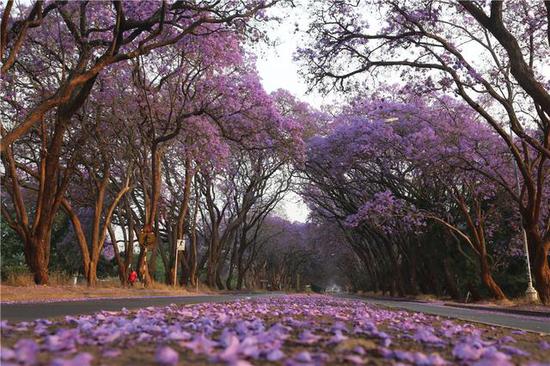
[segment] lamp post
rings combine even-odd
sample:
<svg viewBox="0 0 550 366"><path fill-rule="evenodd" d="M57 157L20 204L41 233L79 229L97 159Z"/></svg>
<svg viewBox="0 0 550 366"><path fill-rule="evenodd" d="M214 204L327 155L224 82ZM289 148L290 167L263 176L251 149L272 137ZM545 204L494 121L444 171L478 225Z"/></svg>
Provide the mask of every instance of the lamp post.
<svg viewBox="0 0 550 366"><path fill-rule="evenodd" d="M536 290L533 286L531 269L530 262L527 235L523 225L523 220L520 213L520 216L523 242L526 259L528 279L528 284L525 295L529 302L534 302L538 300L538 294ZM519 179L517 162L514 159L514 171L516 183L516 189L519 198L521 194L521 191ZM510 124L510 135L513 139L512 128Z"/></svg>
<svg viewBox="0 0 550 366"><path fill-rule="evenodd" d="M525 230L522 228L524 247L526 258L528 277L528 285L526 290L525 295L530 302L534 302L538 300L538 293L534 287L533 286L531 270L529 255L529 251L527 241L527 236Z"/></svg>

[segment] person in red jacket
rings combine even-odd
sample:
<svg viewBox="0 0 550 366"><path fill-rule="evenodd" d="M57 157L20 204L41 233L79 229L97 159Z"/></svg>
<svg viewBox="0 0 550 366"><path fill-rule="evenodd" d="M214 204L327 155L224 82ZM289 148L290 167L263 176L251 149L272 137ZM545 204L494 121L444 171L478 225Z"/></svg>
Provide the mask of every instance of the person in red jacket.
<svg viewBox="0 0 550 366"><path fill-rule="evenodd" d="M129 284L132 286L133 286L137 279L137 272L134 270L132 270L129 275L128 280Z"/></svg>

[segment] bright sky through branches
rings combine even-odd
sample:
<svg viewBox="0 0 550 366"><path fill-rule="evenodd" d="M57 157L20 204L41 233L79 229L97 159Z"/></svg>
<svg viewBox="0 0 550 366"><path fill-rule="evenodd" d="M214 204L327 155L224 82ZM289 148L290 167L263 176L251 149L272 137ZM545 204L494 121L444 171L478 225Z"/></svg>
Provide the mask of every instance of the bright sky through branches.
<svg viewBox="0 0 550 366"><path fill-rule="evenodd" d="M277 16L281 18L280 22L272 22L269 27L269 35L276 44L274 46L265 44L253 50L257 56L257 68L263 84L268 93L280 89L286 89L299 98L318 108L323 105L323 97L316 93L307 93L307 86L298 73L298 66L293 57L303 35L295 31L296 24L304 22L299 15L304 13L296 8L294 9L273 9ZM305 222L309 212L308 208L298 195L290 192L281 203L278 212L287 218L293 221Z"/></svg>

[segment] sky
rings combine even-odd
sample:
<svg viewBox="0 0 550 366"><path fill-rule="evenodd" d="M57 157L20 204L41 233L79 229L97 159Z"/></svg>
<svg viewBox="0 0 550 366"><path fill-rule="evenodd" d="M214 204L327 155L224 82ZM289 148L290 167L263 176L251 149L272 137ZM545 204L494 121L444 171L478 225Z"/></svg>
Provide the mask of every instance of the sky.
<svg viewBox="0 0 550 366"><path fill-rule="evenodd" d="M317 93L307 93L307 85L298 74L298 65L293 59L293 55L300 43L301 35L295 33L295 23L304 24L304 19L298 14L304 14L298 9L282 9L276 11L277 16L282 17L280 22L270 24L267 29L269 36L276 45L261 45L253 50L257 57L256 65L264 87L268 93L280 89L286 89L298 98L316 107L320 107L323 103L323 97ZM305 222L309 212L308 208L301 198L296 193L288 193L276 210L280 215L292 221Z"/></svg>
<svg viewBox="0 0 550 366"><path fill-rule="evenodd" d="M307 20L304 16L306 10L301 7L294 8L282 8L273 9L272 14L281 19L278 21L273 21L264 26L267 34L271 41L275 42L275 45L260 44L260 46L253 49L258 59L256 65L266 91L270 92L281 88L289 91L297 97L316 107L320 107L323 102L323 97L319 94L314 92L308 94L306 84L299 75L297 62L293 60L293 55L303 40L303 33L295 32L296 25L303 27Z"/></svg>

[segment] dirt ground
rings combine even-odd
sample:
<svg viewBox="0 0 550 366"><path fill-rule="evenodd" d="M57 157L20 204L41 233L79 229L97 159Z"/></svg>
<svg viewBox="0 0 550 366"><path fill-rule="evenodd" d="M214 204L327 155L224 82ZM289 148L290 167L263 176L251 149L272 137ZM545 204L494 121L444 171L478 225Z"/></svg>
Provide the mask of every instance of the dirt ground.
<svg viewBox="0 0 550 366"><path fill-rule="evenodd" d="M111 286L91 288L85 285L77 285L39 286L18 286L0 285L0 303L27 302L35 302L84 299L97 298L119 298L136 297L159 296L187 296L211 294L216 292L201 286L198 290L187 290L180 287L173 287L158 284L151 288L144 288L140 286L125 288L117 286Z"/></svg>

